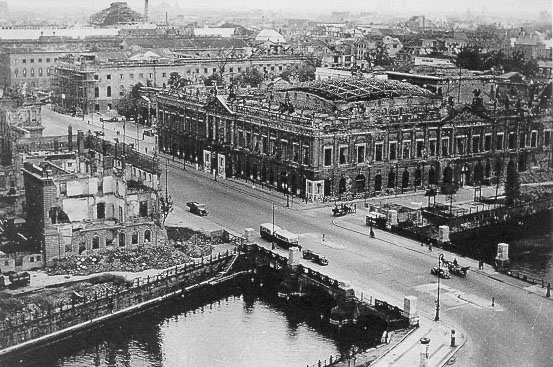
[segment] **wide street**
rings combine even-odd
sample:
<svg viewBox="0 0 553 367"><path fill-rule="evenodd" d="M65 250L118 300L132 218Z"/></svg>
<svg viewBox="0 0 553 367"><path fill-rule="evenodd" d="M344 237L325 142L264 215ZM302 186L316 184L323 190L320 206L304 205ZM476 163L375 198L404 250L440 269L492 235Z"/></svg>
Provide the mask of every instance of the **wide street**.
<svg viewBox="0 0 553 367"><path fill-rule="evenodd" d="M366 297L381 298L403 308L403 296L413 295L418 297L420 312L430 318L434 318L437 293L437 278L429 273L430 268L437 265L438 254L443 252L447 259L452 260L455 255L435 249L432 253L418 243L383 231L376 230L376 239L370 239L363 224L365 210L359 202L357 214L337 219L331 216L331 206L324 207L299 203L295 200L286 208L286 198L278 193L268 194L263 190L229 180L214 180L212 176L189 167L183 172L182 163L162 159L161 163L168 162L168 181L162 176L162 189L167 184L169 194L174 198L174 206L187 211L185 202L193 200L206 203L209 211L207 219L240 234L249 226L257 231L260 223L272 221L272 205L275 205L275 223L285 229L299 234L302 246L324 254L331 262L325 268L310 264L329 276L348 282ZM513 366L527 366L546 367L553 366L553 300L525 291L523 283L513 286L518 281L499 275L470 270L466 278L453 277L441 282L440 306L440 320L466 335L467 342L457 355L455 365L480 367ZM58 115L44 109L43 119L51 135L67 133L67 123L72 123L75 130L102 130L102 124L95 118L91 121ZM127 141L134 139L136 149L140 139L140 151L151 154L155 140L149 136L142 140L139 128L126 124ZM117 137L122 142L122 123L104 123L105 138L112 141ZM457 256L459 262L476 268L476 261ZM426 198L419 197L405 200L426 204ZM492 297L496 300L492 308ZM285 256L285 250L278 250Z"/></svg>
<svg viewBox="0 0 553 367"><path fill-rule="evenodd" d="M429 273L430 268L437 265L437 258L440 248L430 252L419 244L383 231L376 231L376 239L371 239L364 233L357 233L356 228L361 229L365 210L358 204L357 214L339 219L332 217L330 207L315 207L296 202L291 203L291 208L286 208L286 198L281 194L272 195L248 186L228 180L214 180L210 175L189 168L184 172L180 164L169 162L168 189L176 207L186 210L186 201L196 200L207 204L210 220L241 234L247 226L258 230L260 222L272 222L272 204L275 203L275 223L283 228L299 234L302 246L324 254L331 264L324 268L312 265L325 274L350 283L358 291L362 291L365 297L382 298L402 307L405 294L418 296L420 312L434 318L437 293L437 278ZM468 339L467 343L456 356L456 366L553 366L553 354L549 348L553 343L553 302L549 299L526 292L522 289L496 280L477 272L470 271L466 278L453 277L441 282L440 319L465 333ZM472 260L457 257L461 265ZM444 252L445 257L451 260L455 255ZM492 296L495 302L492 308Z"/></svg>

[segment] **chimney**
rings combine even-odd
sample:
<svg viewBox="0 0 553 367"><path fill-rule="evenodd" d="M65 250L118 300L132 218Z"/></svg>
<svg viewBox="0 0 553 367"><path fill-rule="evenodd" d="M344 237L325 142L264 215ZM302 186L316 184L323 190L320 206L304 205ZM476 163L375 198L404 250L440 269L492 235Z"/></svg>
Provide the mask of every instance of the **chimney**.
<svg viewBox="0 0 553 367"><path fill-rule="evenodd" d="M144 17L147 21L148 17L148 4L149 0L144 0Z"/></svg>

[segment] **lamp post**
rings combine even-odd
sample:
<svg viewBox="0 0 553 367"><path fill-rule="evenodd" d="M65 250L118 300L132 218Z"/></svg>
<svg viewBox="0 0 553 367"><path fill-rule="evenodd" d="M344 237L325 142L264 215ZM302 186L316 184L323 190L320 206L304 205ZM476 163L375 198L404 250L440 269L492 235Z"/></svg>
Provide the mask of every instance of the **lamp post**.
<svg viewBox="0 0 553 367"><path fill-rule="evenodd" d="M440 289L441 269L441 261L443 257L443 254L439 254L438 259L438 287L436 304L436 308L435 321L439 321L440 317L439 315L440 309Z"/></svg>

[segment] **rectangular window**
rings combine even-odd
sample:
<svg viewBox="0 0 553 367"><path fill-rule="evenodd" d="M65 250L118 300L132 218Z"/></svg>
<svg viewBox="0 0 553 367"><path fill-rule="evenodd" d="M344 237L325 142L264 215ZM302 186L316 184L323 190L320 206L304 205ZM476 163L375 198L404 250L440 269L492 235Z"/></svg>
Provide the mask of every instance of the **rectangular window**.
<svg viewBox="0 0 553 367"><path fill-rule="evenodd" d="M552 131L550 130L545 130L544 133L544 147L550 147L551 145L551 135Z"/></svg>
<svg viewBox="0 0 553 367"><path fill-rule="evenodd" d="M94 75L94 80L99 80L99 75L95 74L97 75Z"/></svg>
<svg viewBox="0 0 553 367"><path fill-rule="evenodd" d="M435 156L437 152L437 140L435 139L430 139L429 142L429 155L431 156Z"/></svg>
<svg viewBox="0 0 553 367"><path fill-rule="evenodd" d="M478 153L480 150L480 136L473 136L472 139L472 153Z"/></svg>
<svg viewBox="0 0 553 367"><path fill-rule="evenodd" d="M105 219L105 203L98 203L97 206L97 219Z"/></svg>
<svg viewBox="0 0 553 367"><path fill-rule="evenodd" d="M503 133L499 133L495 136L497 136L496 147L497 150L503 150L504 143L503 142L504 135Z"/></svg>
<svg viewBox="0 0 553 367"><path fill-rule="evenodd" d="M46 62L49 63L50 63L50 58L46 58Z"/></svg>
<svg viewBox="0 0 553 367"><path fill-rule="evenodd" d="M131 73L130 72L129 77L131 80L134 79L134 75L135 74Z"/></svg>
<svg viewBox="0 0 553 367"><path fill-rule="evenodd" d="M403 159L410 159L411 155L411 142L403 142Z"/></svg>
<svg viewBox="0 0 553 367"><path fill-rule="evenodd" d="M143 79L144 78L144 74L143 73L139 73L139 79Z"/></svg>
<svg viewBox="0 0 553 367"><path fill-rule="evenodd" d="M67 192L67 186L66 182L61 182L60 185L60 194L65 194L66 196Z"/></svg>
<svg viewBox="0 0 553 367"><path fill-rule="evenodd" d="M34 59L30 59L30 63L34 63Z"/></svg>
<svg viewBox="0 0 553 367"><path fill-rule="evenodd" d="M164 71L162 74L162 77L166 77L166 73Z"/></svg>
<svg viewBox="0 0 553 367"><path fill-rule="evenodd" d="M492 136L491 134L487 134L485 135L484 150L486 151L490 151L491 149L492 140Z"/></svg>
<svg viewBox="0 0 553 367"><path fill-rule="evenodd" d="M232 74L233 71L233 67L230 67L229 70Z"/></svg>
<svg viewBox="0 0 553 367"><path fill-rule="evenodd" d="M25 64L26 63L26 59L22 59L22 63Z"/></svg>
<svg viewBox="0 0 553 367"><path fill-rule="evenodd" d="M532 131L531 134L531 147L533 148L537 147L537 131Z"/></svg>
<svg viewBox="0 0 553 367"><path fill-rule="evenodd" d="M448 156L449 154L449 138L444 138L441 140L442 144L442 150L441 148L442 154L440 155L444 156Z"/></svg>
<svg viewBox="0 0 553 367"><path fill-rule="evenodd" d="M42 63L42 58L39 58L38 61L40 63Z"/></svg>
<svg viewBox="0 0 553 367"><path fill-rule="evenodd" d="M340 147L339 150L339 160L340 164L346 164L347 162L347 147Z"/></svg>
<svg viewBox="0 0 553 367"><path fill-rule="evenodd" d="M375 145L375 161L380 162L384 161L383 160L383 144L381 143L379 143Z"/></svg>
<svg viewBox="0 0 553 367"><path fill-rule="evenodd" d="M365 147L364 145L360 145L358 146L357 147L357 163L361 163L365 162Z"/></svg>
<svg viewBox="0 0 553 367"><path fill-rule="evenodd" d="M526 146L526 133L520 133L520 148L525 148Z"/></svg>
<svg viewBox="0 0 553 367"><path fill-rule="evenodd" d="M107 74L106 77L107 80L111 80L111 74Z"/></svg>
<svg viewBox="0 0 553 367"><path fill-rule="evenodd" d="M397 142L390 142L389 145L389 159L392 160L396 160L397 158Z"/></svg>
<svg viewBox="0 0 553 367"><path fill-rule="evenodd" d="M120 74L120 79L123 80L124 78L124 74Z"/></svg>
<svg viewBox="0 0 553 367"><path fill-rule="evenodd" d="M332 148L330 147L326 148L324 148L324 166L331 166L332 164Z"/></svg>
<svg viewBox="0 0 553 367"><path fill-rule="evenodd" d="M457 136L456 141L457 154L461 155L465 154L465 137L458 137Z"/></svg>
<svg viewBox="0 0 553 367"><path fill-rule="evenodd" d="M509 133L508 144L508 149L515 149L516 145L516 137L515 133L511 133L513 132Z"/></svg>
<svg viewBox="0 0 553 367"><path fill-rule="evenodd" d="M204 74L207 74L208 72L208 68L204 68Z"/></svg>
<svg viewBox="0 0 553 367"><path fill-rule="evenodd" d="M416 156L417 158L421 158L423 157L424 147L424 140L417 140L416 143Z"/></svg>

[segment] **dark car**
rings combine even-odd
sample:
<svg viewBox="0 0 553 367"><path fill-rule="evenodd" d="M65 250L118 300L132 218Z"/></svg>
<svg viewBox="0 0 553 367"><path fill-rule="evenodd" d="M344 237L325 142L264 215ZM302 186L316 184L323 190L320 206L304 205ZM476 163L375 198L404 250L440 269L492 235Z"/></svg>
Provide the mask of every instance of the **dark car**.
<svg viewBox="0 0 553 367"><path fill-rule="evenodd" d="M190 208L190 212L197 215L202 216L206 216L208 213L207 209L205 208L205 204L203 204L196 202L188 202L186 205Z"/></svg>
<svg viewBox="0 0 553 367"><path fill-rule="evenodd" d="M305 259L310 260L322 266L328 265L328 261L325 256L314 252L310 250L304 250L301 256Z"/></svg>
<svg viewBox="0 0 553 367"><path fill-rule="evenodd" d="M450 275L447 269L443 268L433 267L430 272L431 274L439 277L445 279L450 279Z"/></svg>

